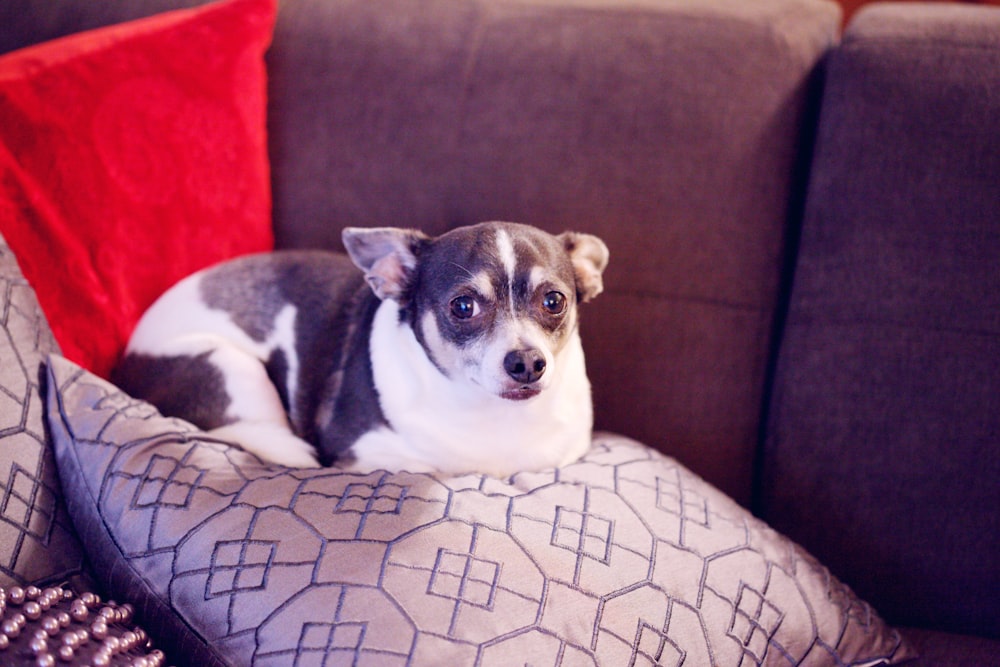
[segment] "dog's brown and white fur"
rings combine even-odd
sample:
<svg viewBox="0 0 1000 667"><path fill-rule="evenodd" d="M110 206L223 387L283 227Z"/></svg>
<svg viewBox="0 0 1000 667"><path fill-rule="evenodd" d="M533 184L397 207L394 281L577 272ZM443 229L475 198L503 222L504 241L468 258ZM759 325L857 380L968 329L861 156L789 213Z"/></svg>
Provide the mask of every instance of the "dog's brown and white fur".
<svg viewBox="0 0 1000 667"><path fill-rule="evenodd" d="M351 260L336 253L287 251L244 257L195 274L174 286L149 309L138 325L114 378L124 389L157 405L164 413L187 420L270 461L291 466L340 465L358 470L374 469L489 473L501 476L565 464L581 456L589 445L592 426L591 396L578 329L578 305L600 293L609 251L597 236L568 232L557 236L515 223L482 223L431 238L417 231L392 228L347 228L342 236Z"/></svg>

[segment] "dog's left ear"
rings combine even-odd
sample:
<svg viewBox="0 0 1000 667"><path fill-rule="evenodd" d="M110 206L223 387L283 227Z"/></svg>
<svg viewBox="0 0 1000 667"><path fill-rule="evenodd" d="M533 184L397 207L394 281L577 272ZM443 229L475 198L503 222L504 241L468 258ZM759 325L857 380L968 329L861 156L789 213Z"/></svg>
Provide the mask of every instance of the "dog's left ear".
<svg viewBox="0 0 1000 667"><path fill-rule="evenodd" d="M609 258L609 251L605 243L599 238L593 235L574 232L564 232L557 237L563 244L570 257L574 269L577 285L577 289L580 301L585 302L595 297L603 291L602 273L608 264Z"/></svg>
<svg viewBox="0 0 1000 667"><path fill-rule="evenodd" d="M431 239L419 231L396 228L360 228L348 227L343 230L342 239L344 246L352 260L365 274L366 281L379 299L392 299L398 301L404 297L412 279L412 275L417 263L419 248Z"/></svg>

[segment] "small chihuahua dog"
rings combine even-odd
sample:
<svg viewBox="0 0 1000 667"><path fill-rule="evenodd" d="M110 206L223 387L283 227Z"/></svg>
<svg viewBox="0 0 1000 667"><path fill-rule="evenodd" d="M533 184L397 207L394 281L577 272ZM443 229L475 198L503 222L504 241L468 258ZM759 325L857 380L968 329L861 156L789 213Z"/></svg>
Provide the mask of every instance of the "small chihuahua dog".
<svg viewBox="0 0 1000 667"><path fill-rule="evenodd" d="M609 255L606 245L594 235L568 232L556 236L523 224L493 222L459 228L433 239L415 230L345 228L342 239L349 255L317 251L283 251L242 257L196 273L171 288L141 318L113 378L124 390L157 406L163 414L184 419L273 463L299 467L334 464L353 470L480 472L499 476L563 465L581 456L589 446L593 421L590 391L578 329L578 305L599 295Z"/></svg>

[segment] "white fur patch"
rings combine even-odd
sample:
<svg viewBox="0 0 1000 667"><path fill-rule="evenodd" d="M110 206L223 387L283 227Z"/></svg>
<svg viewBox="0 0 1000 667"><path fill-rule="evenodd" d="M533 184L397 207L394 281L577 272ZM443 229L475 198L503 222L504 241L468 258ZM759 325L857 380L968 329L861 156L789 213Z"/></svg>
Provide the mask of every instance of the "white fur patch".
<svg viewBox="0 0 1000 667"><path fill-rule="evenodd" d="M543 267L537 265L532 267L529 273L529 292L533 293L545 280L547 273Z"/></svg>
<svg viewBox="0 0 1000 667"><path fill-rule="evenodd" d="M513 285L517 260L515 251L512 240L505 230L499 229L496 234L496 243L497 253L506 274L509 293L513 304Z"/></svg>
<svg viewBox="0 0 1000 667"><path fill-rule="evenodd" d="M290 393L295 391L299 365L295 344L295 324L297 309L290 304L284 305L274 320L274 329L264 341L256 341L234 322L226 311L207 308L200 295L201 274L195 274L179 283L165 294L144 314L132 335L127 348L128 353L156 355L196 355L221 346L230 348L260 362L266 361L279 348L284 354L288 364L288 375L286 382Z"/></svg>
<svg viewBox="0 0 1000 667"><path fill-rule="evenodd" d="M494 287L489 275L485 272L481 272L474 275L469 281L469 285L475 289L479 295L485 299L490 301L495 299L495 292Z"/></svg>
<svg viewBox="0 0 1000 667"><path fill-rule="evenodd" d="M289 364L298 364L295 348L294 322L298 311L289 303L280 311L275 319L275 328L265 341L256 341L234 322L226 311L209 308L201 298L200 285L203 273L197 273L180 282L168 291L149 308L137 324L127 347L127 352L142 354L162 354L163 346L169 342L196 334L213 334L223 338L261 360L267 359L275 349L280 348L289 356Z"/></svg>
<svg viewBox="0 0 1000 667"><path fill-rule="evenodd" d="M146 312L138 323L127 346L127 353L158 355L186 353L179 350L175 352L165 352L164 348L177 346L177 341L195 334L215 334L227 340L233 333L247 337L235 326L225 312L210 310L202 301L199 288L202 274L197 273L178 283L157 300ZM195 355L204 350L188 352Z"/></svg>
<svg viewBox="0 0 1000 667"><path fill-rule="evenodd" d="M237 443L244 449L267 461L291 467L307 468L320 466L311 445L293 434L288 428L268 421L240 421L207 432L211 436L223 440Z"/></svg>
<svg viewBox="0 0 1000 667"><path fill-rule="evenodd" d="M296 308L290 304L283 307L274 320L274 328L266 340L258 342L236 325L225 311L208 308L200 297L201 274L196 274L181 282L162 296L144 315L136 327L127 349L128 353L162 356L193 356L209 352L208 360L222 373L229 401L224 418L235 422L211 432L214 436L236 442L246 449L269 461L297 467L314 467L318 465L313 447L292 433L282 401L263 364L278 348L283 352L288 366L287 388L291 396L296 389L299 365L295 344Z"/></svg>
<svg viewBox="0 0 1000 667"><path fill-rule="evenodd" d="M405 470L409 472L435 472L436 468L427 461L412 457L412 451L407 442L402 436L388 427L382 426L363 435L353 444L352 451L356 457L350 464L343 466L347 470L367 473L376 470L387 470L394 471Z"/></svg>
<svg viewBox="0 0 1000 667"><path fill-rule="evenodd" d="M290 431L285 410L277 391L268 376L265 367L259 360L224 341L220 341L208 359L223 375L225 382L225 390L230 400L225 413L226 419L275 423Z"/></svg>
<svg viewBox="0 0 1000 667"><path fill-rule="evenodd" d="M424 467L454 473L483 472L505 477L522 470L533 470L563 465L580 457L589 448L592 425L590 385L586 375L582 346L575 331L548 368L549 385L539 396L523 401L509 401L469 382L445 377L428 359L410 327L399 324L398 304L384 300L376 314L371 339L372 367L382 409L394 433L371 433L358 440L352 449L358 461L351 467L358 470Z"/></svg>

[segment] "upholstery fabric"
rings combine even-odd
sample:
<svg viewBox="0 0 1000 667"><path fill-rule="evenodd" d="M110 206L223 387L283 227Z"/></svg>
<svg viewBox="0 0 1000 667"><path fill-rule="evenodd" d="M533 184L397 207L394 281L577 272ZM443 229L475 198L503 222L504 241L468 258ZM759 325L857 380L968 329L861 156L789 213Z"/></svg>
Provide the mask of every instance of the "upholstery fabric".
<svg viewBox="0 0 1000 667"><path fill-rule="evenodd" d="M47 354L58 350L32 289L21 274L14 256L0 235L0 586L61 582L83 572L83 552L66 511L51 448L48 443L44 415L44 399L40 389L43 364Z"/></svg>
<svg viewBox="0 0 1000 667"><path fill-rule="evenodd" d="M279 247L338 247L343 224L418 226L433 234L463 224L498 218L534 224L553 232L574 229L600 235L615 258L605 277L606 291L583 312L584 347L602 350L588 358L599 427L632 436L675 456L743 503L750 501L749 477L760 424L760 403L790 200L796 191L794 175L812 102L811 77L820 58L836 41L840 23L836 4L822 0L680 0L520 2L501 0L299 0L282 5L268 62L271 74L269 130L273 171L275 232Z"/></svg>
<svg viewBox="0 0 1000 667"><path fill-rule="evenodd" d="M967 667L992 665L997 663L997 657L1000 653L1000 642L980 637L934 631L907 628L900 630L918 655L919 659L911 663L909 667Z"/></svg>
<svg viewBox="0 0 1000 667"><path fill-rule="evenodd" d="M70 509L98 572L105 573L110 589L136 602L154 636L184 645L171 653L195 664L251 664L508 665L624 665L631 664L714 665L883 664L909 655L902 638L815 560L673 460L622 436L600 435L584 460L564 468L500 479L478 476L444 477L403 473L354 474L332 469L292 469L263 465L249 453L208 438L184 422L168 419L62 358L50 358L49 418Z"/></svg>
<svg viewBox="0 0 1000 667"><path fill-rule="evenodd" d="M81 4L80 0L6 0L0 4L0 54L72 34L105 26L146 17L171 10L205 4L210 0L131 0L127 2L106 2Z"/></svg>
<svg viewBox="0 0 1000 667"><path fill-rule="evenodd" d="M178 11L80 34L14 52L0 58L0 226L35 291L65 354L103 376L111 370L141 313L167 287L193 271L228 257L271 248L270 190L265 131L266 83L263 55L271 39L275 0L229 0L196 9Z"/></svg>
<svg viewBox="0 0 1000 667"><path fill-rule="evenodd" d="M761 489L760 514L818 556L896 623L1000 638L1000 457L997 452L1000 414L1000 88L1000 10L886 5L859 13L831 60L798 263L772 404Z"/></svg>

